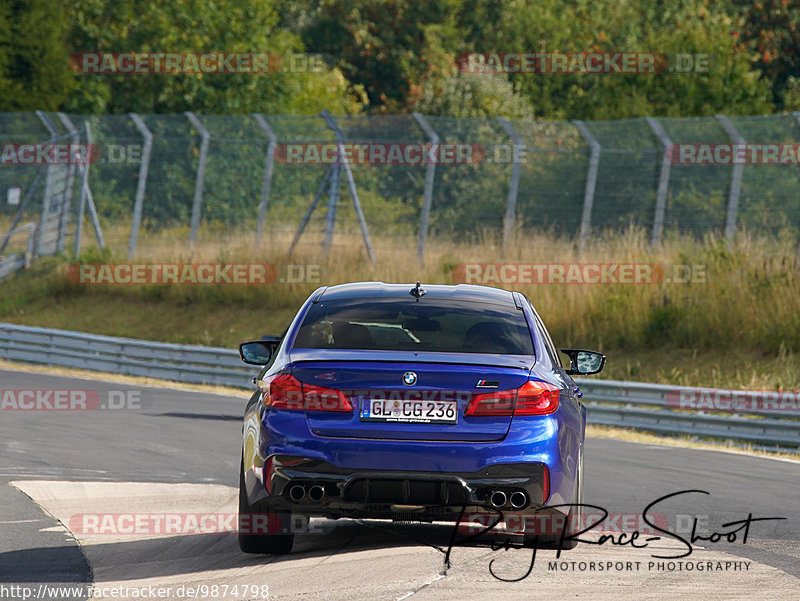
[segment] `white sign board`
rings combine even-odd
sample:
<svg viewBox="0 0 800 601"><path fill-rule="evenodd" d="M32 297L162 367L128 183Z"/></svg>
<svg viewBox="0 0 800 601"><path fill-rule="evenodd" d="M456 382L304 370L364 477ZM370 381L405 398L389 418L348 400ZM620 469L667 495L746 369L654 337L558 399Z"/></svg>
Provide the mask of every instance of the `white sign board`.
<svg viewBox="0 0 800 601"><path fill-rule="evenodd" d="M19 205L21 197L21 187L12 187L7 189L7 203L10 205Z"/></svg>

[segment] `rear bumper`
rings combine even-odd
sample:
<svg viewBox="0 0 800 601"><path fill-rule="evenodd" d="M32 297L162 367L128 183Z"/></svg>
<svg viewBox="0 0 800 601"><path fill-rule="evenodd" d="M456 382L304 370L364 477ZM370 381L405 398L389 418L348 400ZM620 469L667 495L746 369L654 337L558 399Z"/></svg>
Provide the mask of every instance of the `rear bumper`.
<svg viewBox="0 0 800 601"><path fill-rule="evenodd" d="M440 472L353 470L344 469L322 461L287 455L272 455L265 464L263 478L270 493L268 497L270 509L333 517L393 518L399 514L420 519L453 519L465 508L489 508L521 511L542 506L549 494L549 471L543 463L519 463L497 464L475 472L444 473Z"/></svg>
<svg viewBox="0 0 800 601"><path fill-rule="evenodd" d="M311 433L303 413L284 411L251 414L246 422L244 451L246 492L251 504L265 500L271 508L332 517L393 517L399 506L435 506L438 513L448 506L457 513L466 501L484 509L487 505L486 493L501 487L507 494L519 490L527 495L527 509L573 502L577 468L583 441L583 429L579 413L565 411L565 405L552 415L514 420L506 437L502 441L464 442L321 437ZM307 495L311 486L322 486L324 500L290 499L289 492L294 483L305 486Z"/></svg>
<svg viewBox="0 0 800 601"><path fill-rule="evenodd" d="M475 472L447 473L437 472L354 470L343 469L322 461L287 455L272 455L264 465L262 478L271 494L266 496L271 511L283 511L328 517L432 519L455 519L461 511L491 510L518 511L541 508L548 495L549 469L542 463L518 463L500 464ZM499 490L502 494L493 497Z"/></svg>

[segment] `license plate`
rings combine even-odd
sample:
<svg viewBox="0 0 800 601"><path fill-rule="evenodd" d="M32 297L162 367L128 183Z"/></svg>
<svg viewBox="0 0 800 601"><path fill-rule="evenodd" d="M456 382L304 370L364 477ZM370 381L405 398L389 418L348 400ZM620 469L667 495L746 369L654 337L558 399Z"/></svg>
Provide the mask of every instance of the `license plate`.
<svg viewBox="0 0 800 601"><path fill-rule="evenodd" d="M372 422L434 423L441 424L457 424L457 400L440 401L436 400L401 400L379 399L369 399L362 402L361 421Z"/></svg>

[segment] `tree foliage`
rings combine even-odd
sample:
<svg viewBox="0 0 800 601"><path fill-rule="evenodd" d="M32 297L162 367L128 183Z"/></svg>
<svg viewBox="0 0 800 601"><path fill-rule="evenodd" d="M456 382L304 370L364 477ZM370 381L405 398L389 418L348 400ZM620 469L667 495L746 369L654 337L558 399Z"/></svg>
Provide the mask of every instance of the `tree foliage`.
<svg viewBox="0 0 800 601"><path fill-rule="evenodd" d="M769 83L772 89L772 98L779 109L797 110L800 106L797 101L800 73L800 6L792 0L735 0L740 12L735 35L742 45L752 47L756 54L755 66Z"/></svg>
<svg viewBox="0 0 800 601"><path fill-rule="evenodd" d="M75 22L72 35L74 51L127 52L269 52L283 56L303 52L302 43L296 35L277 26L276 8L270 0L219 0L212 2L197 0L142 2L135 0L72 0ZM106 112L177 112L187 110L212 113L279 112L308 113L327 108L340 112L351 112L360 108L360 100L347 92L348 84L338 70L327 70L323 73L231 74L164 74L142 75L118 74L81 74L77 93L69 103L73 111Z"/></svg>
<svg viewBox="0 0 800 601"><path fill-rule="evenodd" d="M432 0L426 3L385 0L326 1L307 21L292 21L310 48L335 54L351 81L364 84L374 110L414 107L420 100L420 87L437 91L435 101L442 107L454 108L463 99L466 83L453 77L441 60L444 56L452 64L457 55L467 52L651 52L667 54L709 54L709 73L604 75L560 74L513 74L514 89L526 97L540 119L607 119L654 115L660 116L759 113L770 111L769 86L754 68L752 47L736 39L738 8L722 2L709 7L692 0L645 5L631 0L582 0L566 4L560 0L516 0L512 2L469 0ZM453 94L450 100L438 97L438 93Z"/></svg>
<svg viewBox="0 0 800 601"><path fill-rule="evenodd" d="M114 0L0 0L0 84L4 92L0 110L44 109L102 113L195 111L209 113L313 113L326 108L336 113L429 111L438 114L484 115L493 110L512 116L534 116L539 119L613 119L642 116L692 116L718 113L751 114L797 109L800 99L800 8L789 0L660 0L644 4L636 0L353 0ZM240 74L90 75L70 72L68 58L73 52L226 52L323 53L329 64L321 73ZM593 51L709 55L708 73L600 75L590 74L458 74L455 59L464 52L589 52Z"/></svg>
<svg viewBox="0 0 800 601"><path fill-rule="evenodd" d="M69 26L64 3L59 0L0 0L0 102L0 111L18 111L35 109L55 110L66 100L73 86L73 80L65 57L69 55L67 37Z"/></svg>

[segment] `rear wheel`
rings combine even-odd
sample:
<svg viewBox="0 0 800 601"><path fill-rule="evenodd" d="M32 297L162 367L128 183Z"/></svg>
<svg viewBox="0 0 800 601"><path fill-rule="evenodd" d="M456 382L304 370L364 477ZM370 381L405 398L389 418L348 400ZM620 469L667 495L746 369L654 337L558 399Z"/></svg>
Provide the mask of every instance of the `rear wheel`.
<svg viewBox="0 0 800 601"><path fill-rule="evenodd" d="M290 533L282 533L278 534L272 533L261 534L243 533L242 530L248 530L256 521L252 516L270 514L270 519L263 523L267 523L269 531L279 528L290 528L291 514L286 512L276 513L270 510L266 503L258 503L251 505L248 501L244 481L243 464L240 470L239 501L239 524L238 545L244 553L281 555L290 553L294 542L294 535Z"/></svg>

